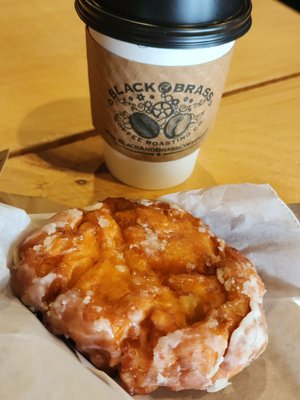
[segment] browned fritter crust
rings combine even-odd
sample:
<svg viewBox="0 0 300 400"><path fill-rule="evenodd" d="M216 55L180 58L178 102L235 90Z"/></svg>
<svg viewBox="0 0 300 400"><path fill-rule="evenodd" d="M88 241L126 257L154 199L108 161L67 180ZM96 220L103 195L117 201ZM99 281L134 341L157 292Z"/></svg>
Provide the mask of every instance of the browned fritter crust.
<svg viewBox="0 0 300 400"><path fill-rule="evenodd" d="M31 234L21 245L19 251L19 263L12 269L11 284L14 292L24 304L41 313L48 328L56 335L62 335L73 340L78 350L88 357L94 365L100 368L118 368L123 382L130 393L148 393L160 386L167 386L173 390L190 389L218 390L225 386L228 380L262 352L267 342L266 326L261 304L265 288L252 263L236 250L225 245L224 241L214 236L200 220L176 206L156 201L132 201L121 198L109 198L84 210L72 209L59 213L49 220L45 226Z"/></svg>

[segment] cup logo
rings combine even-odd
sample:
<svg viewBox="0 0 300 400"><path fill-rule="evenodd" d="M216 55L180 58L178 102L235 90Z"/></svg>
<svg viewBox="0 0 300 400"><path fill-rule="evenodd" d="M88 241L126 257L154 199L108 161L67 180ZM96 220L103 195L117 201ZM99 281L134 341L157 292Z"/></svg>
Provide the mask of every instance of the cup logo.
<svg viewBox="0 0 300 400"><path fill-rule="evenodd" d="M144 145L151 146L158 146L157 137L162 151L157 151L157 156L162 153L166 154L167 146L172 145L172 152L174 144L181 142L181 147L186 149L188 145L182 143L186 139L190 142L188 138L194 136L193 132L198 131L203 122L203 120L206 110L205 106L210 107L213 102L213 92L211 88L207 88L203 85L172 83L165 81L160 83L150 82L141 83L143 82L126 83L122 86L116 85L108 90L108 103L112 107L113 119L117 127L129 137L137 136ZM205 130L201 135L197 135L197 143L199 143L205 134ZM166 147L165 152L163 151L162 146Z"/></svg>
<svg viewBox="0 0 300 400"><path fill-rule="evenodd" d="M230 60L230 52L215 60L197 65L178 66L164 66L141 63L118 56L106 50L93 39L87 29L87 46L92 115L94 127L108 144L120 153L132 158L140 160L158 162L175 160L187 156L197 150L204 139L215 118L225 81L226 73Z"/></svg>

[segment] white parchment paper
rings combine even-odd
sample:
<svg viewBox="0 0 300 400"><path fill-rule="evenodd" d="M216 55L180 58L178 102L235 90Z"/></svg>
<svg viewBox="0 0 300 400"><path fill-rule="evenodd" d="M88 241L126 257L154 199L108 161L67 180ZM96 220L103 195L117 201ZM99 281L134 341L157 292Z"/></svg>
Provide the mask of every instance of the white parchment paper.
<svg viewBox="0 0 300 400"><path fill-rule="evenodd" d="M232 385L220 392L214 393L195 391L186 391L175 393L163 388L148 396L134 396L140 400L160 399L250 400L298 400L300 387L300 228L298 221L288 208L277 196L270 186L244 184L223 186L189 192L167 195L163 199L179 204L183 208L202 218L211 227L212 231L243 252L256 264L258 270L266 285L265 307L270 337L268 348L262 356L232 380ZM96 371L86 362L87 369L64 344L50 334L33 315L12 296L7 284L8 274L7 265L10 259L11 249L20 238L30 223L30 219L22 210L0 205L0 400L22 400L115 399L131 398L119 386L104 374Z"/></svg>

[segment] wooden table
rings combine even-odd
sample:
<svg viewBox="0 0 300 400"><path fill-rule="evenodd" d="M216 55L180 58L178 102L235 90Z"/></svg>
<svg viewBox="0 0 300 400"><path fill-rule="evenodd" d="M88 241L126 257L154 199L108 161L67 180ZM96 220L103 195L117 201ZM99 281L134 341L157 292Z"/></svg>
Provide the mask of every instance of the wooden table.
<svg viewBox="0 0 300 400"><path fill-rule="evenodd" d="M97 199L109 196L147 197L154 198L167 192L193 189L215 185L246 182L271 184L285 202L291 203L300 202L300 14L275 0L253 0L253 26L250 32L238 41L216 124L202 148L194 173L185 183L174 188L160 191L144 191L126 186L114 179L103 165L101 138L93 131L90 115L84 32L84 27L73 8L73 3L68 0L53 0L49 2L16 0L12 2L2 1L0 21L0 122L1 126L0 149L10 148L11 156L0 179L0 191L47 198L69 206L83 206Z"/></svg>

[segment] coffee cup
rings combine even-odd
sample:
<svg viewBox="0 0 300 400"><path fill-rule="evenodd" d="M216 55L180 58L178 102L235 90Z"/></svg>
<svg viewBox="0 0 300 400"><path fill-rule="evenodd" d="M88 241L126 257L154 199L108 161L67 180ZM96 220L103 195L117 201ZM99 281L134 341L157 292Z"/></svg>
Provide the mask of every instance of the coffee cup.
<svg viewBox="0 0 300 400"><path fill-rule="evenodd" d="M95 128L104 139L104 156L107 167L114 176L128 185L144 189L162 189L180 184L191 175L198 157L200 146L214 123L225 83L235 41L249 30L251 23L251 0L233 0L229 2L205 0L122 0L75 0L76 11L86 24L87 55L92 117Z"/></svg>

